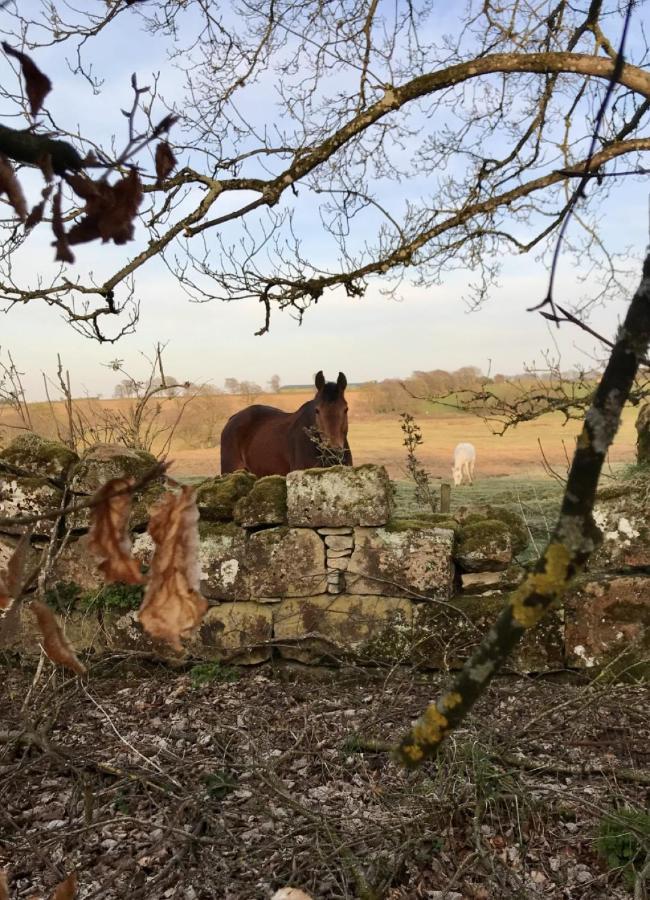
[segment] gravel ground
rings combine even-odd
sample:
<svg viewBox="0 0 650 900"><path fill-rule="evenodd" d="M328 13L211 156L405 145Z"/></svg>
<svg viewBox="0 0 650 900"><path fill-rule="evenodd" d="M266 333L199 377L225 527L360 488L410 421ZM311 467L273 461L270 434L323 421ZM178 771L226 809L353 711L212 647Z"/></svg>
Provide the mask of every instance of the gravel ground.
<svg viewBox="0 0 650 900"><path fill-rule="evenodd" d="M36 681L32 670L0 667L0 866L9 869L10 898L46 897L72 869L79 875L79 900L157 898L245 900L268 898L279 886L294 885L319 898L433 898L488 900L500 898L633 898L635 881L609 869L598 852L596 840L603 815L625 808L647 809L650 786L650 686L581 683L576 679L500 678L462 731L449 741L440 760L410 774L395 765L385 748L435 694L440 680L405 671L331 670L268 666L240 673L237 681L223 668L199 686L195 673L114 658L97 663L85 682L65 677L46 664Z"/></svg>

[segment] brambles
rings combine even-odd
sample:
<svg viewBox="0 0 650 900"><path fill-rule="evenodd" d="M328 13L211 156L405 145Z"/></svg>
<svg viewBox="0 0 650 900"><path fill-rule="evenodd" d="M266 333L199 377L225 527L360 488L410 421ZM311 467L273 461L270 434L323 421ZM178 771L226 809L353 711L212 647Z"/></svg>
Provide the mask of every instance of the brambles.
<svg viewBox="0 0 650 900"><path fill-rule="evenodd" d="M415 484L415 498L416 502L429 507L432 512L436 512L438 507L437 498L431 485L429 474L420 463L416 454L417 447L424 443L420 428L411 414L404 412L400 414L402 432L404 436L403 445L407 451L406 470L408 475Z"/></svg>

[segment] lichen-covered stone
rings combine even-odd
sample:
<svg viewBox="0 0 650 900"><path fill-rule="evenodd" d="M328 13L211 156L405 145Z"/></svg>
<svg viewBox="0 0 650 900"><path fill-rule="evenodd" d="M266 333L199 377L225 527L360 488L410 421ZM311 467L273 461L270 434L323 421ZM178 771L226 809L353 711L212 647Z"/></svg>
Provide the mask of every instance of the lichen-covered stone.
<svg viewBox="0 0 650 900"><path fill-rule="evenodd" d="M67 637L77 653L100 652L106 649L109 637L105 628L94 612L79 610L74 610L64 613L55 610L55 614ZM0 645L3 649L13 650L27 657L40 656L42 636L28 602L24 602L16 611L16 627L11 629L11 636L3 635L4 640Z"/></svg>
<svg viewBox="0 0 650 900"><path fill-rule="evenodd" d="M320 597L283 600L281 604L273 609L275 643L283 657L309 663L355 655L368 656L374 644L377 661L401 658L405 633L409 638L414 606L407 598L342 594L335 597Z"/></svg>
<svg viewBox="0 0 650 900"><path fill-rule="evenodd" d="M456 561L465 572L496 571L506 569L512 561L512 540L508 526L499 520L493 519L483 519L463 525L458 541L454 556Z"/></svg>
<svg viewBox="0 0 650 900"><path fill-rule="evenodd" d="M588 564L589 570L610 572L620 569L650 567L650 477L639 475L637 477L606 488L599 492L594 510L594 520L603 534L603 542L591 557Z"/></svg>
<svg viewBox="0 0 650 900"><path fill-rule="evenodd" d="M345 578L348 591L358 594L398 595L402 593L413 593L443 600L453 596L454 568L452 559L454 540L454 531L434 527L397 530L382 528L355 528L355 546Z"/></svg>
<svg viewBox="0 0 650 900"><path fill-rule="evenodd" d="M502 610L508 600L502 596L494 596L457 597L444 606L432 603L418 603L414 609L412 662L419 666L434 669L459 669L479 644ZM537 627L527 631L518 647L503 667L503 671L512 671L525 673L542 672L564 667L564 632L561 612L554 609L548 613Z"/></svg>
<svg viewBox="0 0 650 900"><path fill-rule="evenodd" d="M567 665L580 668L602 667L611 663L620 654L614 675L627 668L633 674L650 678L650 576L637 576L593 580L586 576L576 581L564 599Z"/></svg>
<svg viewBox="0 0 650 900"><path fill-rule="evenodd" d="M242 498L249 494L255 483L256 479L254 475L242 470L212 478L202 483L197 490L197 505L202 519L211 522L225 522L233 519L235 505Z"/></svg>
<svg viewBox="0 0 650 900"><path fill-rule="evenodd" d="M104 583L104 578L97 566L97 562L88 547L88 535L83 535L77 540L68 541L55 560L52 576L52 582L72 582L78 585L83 591L91 591L100 589Z"/></svg>
<svg viewBox="0 0 650 900"><path fill-rule="evenodd" d="M46 478L37 476L22 476L10 477L0 476L0 517L13 518L54 511L62 506L63 491ZM29 525L35 535L46 536L50 534L54 521L53 519L46 519ZM8 534L21 534L24 530L24 525L2 524L2 531Z"/></svg>
<svg viewBox="0 0 650 900"><path fill-rule="evenodd" d="M324 592L326 587L325 547L318 534L311 530L282 526L262 530L251 534L248 540L246 561L251 599L317 595Z"/></svg>
<svg viewBox="0 0 650 900"><path fill-rule="evenodd" d="M246 568L247 536L245 531L233 523L202 523L199 528L199 564L201 568L201 590L205 597L212 600L242 601L250 599L250 593Z"/></svg>
<svg viewBox="0 0 650 900"><path fill-rule="evenodd" d="M636 423L637 437L637 463L641 466L650 467L650 403L646 403L641 408L637 417Z"/></svg>
<svg viewBox="0 0 650 900"><path fill-rule="evenodd" d="M513 554L517 555L527 548L529 541L529 533L524 520L519 514L510 509L500 506L486 505L467 509L459 514L462 530L486 521L498 521L503 523L507 528L510 534Z"/></svg>
<svg viewBox="0 0 650 900"><path fill-rule="evenodd" d="M364 465L356 467L336 466L324 469L298 470L287 474L287 504L289 525L314 528L362 525L367 526L382 525L389 521L392 508L392 489L384 466Z"/></svg>
<svg viewBox="0 0 650 900"><path fill-rule="evenodd" d="M97 444L87 450L79 461L70 471L70 489L78 501L91 495L110 479L133 477L137 481L156 464L157 460L153 455L143 450L136 450L116 444ZM133 529L145 527L153 508L164 492L162 480L149 483L133 500L128 526ZM65 523L76 530L86 529L90 526L91 514L90 509L86 508L70 514Z"/></svg>
<svg viewBox="0 0 650 900"><path fill-rule="evenodd" d="M483 594L509 590L519 585L525 576L525 572L522 567L512 564L507 570L470 573L463 573L460 578L463 594Z"/></svg>
<svg viewBox="0 0 650 900"><path fill-rule="evenodd" d="M70 469L79 459L78 455L71 449L60 443L46 439L32 432L27 432L16 437L7 448L0 453L0 461L37 476L48 478L58 482L64 482Z"/></svg>
<svg viewBox="0 0 650 900"><path fill-rule="evenodd" d="M386 530L393 532L409 531L415 529L420 529L441 528L457 532L460 528L459 522L448 513L425 513L418 515L414 515L407 517L393 517L385 526Z"/></svg>
<svg viewBox="0 0 650 900"><path fill-rule="evenodd" d="M244 527L253 527L259 525L281 525L287 523L287 490L285 477L278 475L273 475L260 478L254 483L249 493L237 500L234 506L234 520Z"/></svg>
<svg viewBox="0 0 650 900"><path fill-rule="evenodd" d="M238 664L258 664L270 658L271 652L270 642L273 635L273 613L270 607L252 602L240 602L236 603L221 603L210 608L205 615L199 628L189 645L192 654L204 659L234 662Z"/></svg>

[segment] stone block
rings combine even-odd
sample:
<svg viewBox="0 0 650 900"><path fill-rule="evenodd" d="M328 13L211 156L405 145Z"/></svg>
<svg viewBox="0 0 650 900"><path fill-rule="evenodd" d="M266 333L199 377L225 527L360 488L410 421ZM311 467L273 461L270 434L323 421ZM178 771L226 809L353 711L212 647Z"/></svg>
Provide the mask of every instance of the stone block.
<svg viewBox="0 0 650 900"><path fill-rule="evenodd" d="M640 410L636 420L637 440L637 464L650 467L650 403L645 403Z"/></svg>
<svg viewBox="0 0 650 900"><path fill-rule="evenodd" d="M59 483L64 482L71 467L78 461L79 457L74 451L60 443L46 439L32 432L28 432L17 437L0 454L0 462L29 474L51 479Z"/></svg>
<svg viewBox="0 0 650 900"><path fill-rule="evenodd" d="M282 526L251 533L248 539L246 561L249 583L250 599L272 597L310 596L323 593L326 588L325 548L321 539L313 530Z"/></svg>
<svg viewBox="0 0 650 900"><path fill-rule="evenodd" d="M233 523L203 523L199 524L199 549L198 558L201 569L201 591L206 598L213 600L241 601L250 599L250 592L246 567L247 549L247 535L245 531Z"/></svg>
<svg viewBox="0 0 650 900"><path fill-rule="evenodd" d="M499 520L495 519L482 519L462 526L454 556L455 560L464 572L497 571L507 569L511 562L513 555L511 534L507 525Z"/></svg>
<svg viewBox="0 0 650 900"><path fill-rule="evenodd" d="M458 597L444 605L422 602L416 604L414 612L412 662L421 667L444 670L461 668L465 661L469 658L502 610L508 599L495 595L487 597ZM537 627L528 631L513 654L503 667L503 671L530 673L560 669L564 667L564 638L563 617L561 611L554 609L549 612Z"/></svg>
<svg viewBox="0 0 650 900"><path fill-rule="evenodd" d="M512 564L507 570L501 571L466 573L461 574L461 586L464 594L483 594L510 590L519 585L525 576L524 568Z"/></svg>
<svg viewBox="0 0 650 900"><path fill-rule="evenodd" d="M353 534L353 528L348 526L342 526L340 527L326 527L318 528L317 530L319 534L324 536L333 535L349 535Z"/></svg>
<svg viewBox="0 0 650 900"><path fill-rule="evenodd" d="M564 599L567 665L580 668L601 667L610 663L621 653L621 659L616 663L615 671L620 672L629 667L631 673L650 677L650 576L638 576L595 579L584 577L576 581Z"/></svg>
<svg viewBox="0 0 650 900"><path fill-rule="evenodd" d="M202 521L219 522L232 521L234 514L235 505L252 490L256 480L255 476L242 470L213 478L204 482L197 488L197 503Z"/></svg>
<svg viewBox="0 0 650 900"><path fill-rule="evenodd" d="M52 582L72 582L78 585L83 591L90 591L99 590L104 584L104 578L97 566L95 558L91 553L88 547L88 536L84 535L75 540L69 541L58 556L54 565Z"/></svg>
<svg viewBox="0 0 650 900"><path fill-rule="evenodd" d="M650 567L650 525L648 514L650 503L650 477L640 476L604 489L599 492L594 510L594 519L603 536L602 543L589 560L588 567L591 572L601 571L610 572L620 569Z"/></svg>
<svg viewBox="0 0 650 900"><path fill-rule="evenodd" d="M383 525L389 521L392 507L392 489L384 466L364 465L356 467L336 466L324 469L310 469L291 472L287 475L287 504L289 525L315 528L349 526L370 526Z"/></svg>
<svg viewBox="0 0 650 900"><path fill-rule="evenodd" d="M285 477L278 475L273 475L260 478L254 483L250 492L236 501L233 511L234 520L244 527L252 527L260 525L281 525L287 523L287 490Z"/></svg>
<svg viewBox="0 0 650 900"><path fill-rule="evenodd" d="M320 597L284 600L273 610L275 641L283 657L310 663L349 656L362 656L382 661L401 658L404 646L408 647L414 606L409 599L392 597L342 594L335 597Z"/></svg>
<svg viewBox="0 0 650 900"><path fill-rule="evenodd" d="M384 528L355 528L355 546L346 575L346 588L353 594L367 594L396 595L409 592L444 600L452 597L454 584L454 567L452 559L454 542L454 531L433 527L388 529Z"/></svg>
<svg viewBox="0 0 650 900"><path fill-rule="evenodd" d="M327 561L327 570L337 570L341 572L345 572L348 568L350 560L350 556L335 558L330 558L328 554Z"/></svg>
<svg viewBox="0 0 650 900"><path fill-rule="evenodd" d="M78 653L99 652L105 650L109 642L109 636L105 627L95 612L78 610L74 610L64 613L54 610L56 616L67 638ZM23 602L8 613L9 628L0 627L0 648L14 650L28 657L40 656L41 651L40 643L42 638L35 616L31 611L29 602ZM0 620L3 627L6 620Z"/></svg>
<svg viewBox="0 0 650 900"><path fill-rule="evenodd" d="M0 475L0 516L10 518L32 515L51 511L62 507L63 491L46 478L37 476L12 476ZM44 519L29 526L35 535L48 537L54 524L54 519ZM25 526L6 524L2 526L3 533L19 535L25 530Z"/></svg>
<svg viewBox="0 0 650 900"><path fill-rule="evenodd" d="M205 615L197 632L188 645L192 654L204 659L222 660L239 664L255 664L263 662L270 658L271 652L270 642L273 635L273 610L268 606L252 602L239 602L237 603L221 603L210 608Z"/></svg>
<svg viewBox="0 0 650 900"><path fill-rule="evenodd" d="M328 550L341 551L351 551L354 546L354 540L353 535L329 535L325 537L325 544Z"/></svg>

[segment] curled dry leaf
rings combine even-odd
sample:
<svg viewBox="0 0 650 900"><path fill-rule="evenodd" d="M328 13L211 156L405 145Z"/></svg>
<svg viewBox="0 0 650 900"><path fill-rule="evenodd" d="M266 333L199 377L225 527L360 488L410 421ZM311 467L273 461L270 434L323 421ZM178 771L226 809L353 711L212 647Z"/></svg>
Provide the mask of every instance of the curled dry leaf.
<svg viewBox="0 0 650 900"><path fill-rule="evenodd" d="M156 545L150 568L145 594L138 616L143 627L151 637L166 641L177 650L183 650L179 638L186 635L199 624L207 609L207 602L200 593L200 568L198 562L198 509L196 505L194 489L184 486L179 493L166 495L152 514L148 526L148 530Z"/></svg>
<svg viewBox="0 0 650 900"><path fill-rule="evenodd" d="M8 885L8 880L6 870L0 868L0 900L9 900Z"/></svg>
<svg viewBox="0 0 650 900"><path fill-rule="evenodd" d="M5 52L19 61L21 66L23 77L25 81L25 87L30 106L32 116L36 116L40 109L45 98L52 88L52 84L50 80L35 64L29 56L12 48L9 44L3 41L2 46Z"/></svg>
<svg viewBox="0 0 650 900"><path fill-rule="evenodd" d="M296 888L286 887L280 889L273 894L271 900L313 900L312 897L301 890Z"/></svg>
<svg viewBox="0 0 650 900"><path fill-rule="evenodd" d="M11 164L5 156L0 153L0 193L6 193L9 202L23 223L27 217L27 204L22 189Z"/></svg>
<svg viewBox="0 0 650 900"><path fill-rule="evenodd" d="M45 206L51 194L53 188L53 184L49 184L41 191L42 200L32 208L25 223L26 231L34 227L41 222L44 212Z"/></svg>
<svg viewBox="0 0 650 900"><path fill-rule="evenodd" d="M77 876L75 872L73 872L62 882L56 887L52 895L51 900L74 900L77 893Z"/></svg>
<svg viewBox="0 0 650 900"><path fill-rule="evenodd" d="M44 651L50 660L60 664L80 675L85 674L86 669L77 657L74 649L66 637L52 610L46 605L39 601L33 601L29 607L35 615L43 638L42 643Z"/></svg>
<svg viewBox="0 0 650 900"><path fill-rule="evenodd" d="M131 489L135 483L133 478L116 478L108 481L96 492L91 515L91 526L89 534L89 548L99 561L98 566L107 582L118 581L130 584L139 584L144 581L139 562L131 555L131 542L128 531L128 524L132 500Z"/></svg>
<svg viewBox="0 0 650 900"><path fill-rule="evenodd" d="M61 208L61 186L60 184L57 193L55 194L52 206L52 227L56 240L54 244L56 247L56 261L61 261L70 263L74 263L75 258L70 248L68 235L66 234L63 222Z"/></svg>
<svg viewBox="0 0 650 900"><path fill-rule="evenodd" d="M21 537L5 569L0 571L0 610L7 610L12 606L13 602L20 594L22 586L23 574L31 537L31 532L25 532Z"/></svg>
<svg viewBox="0 0 650 900"><path fill-rule="evenodd" d="M102 242L113 240L115 244L123 244L131 240L134 234L134 220L143 197L142 185L137 172L133 168L129 174L112 185L105 181L99 180L95 181L82 174L67 175L66 180L78 196L86 201L84 217L69 230L68 242L73 245L101 238Z"/></svg>
<svg viewBox="0 0 650 900"><path fill-rule="evenodd" d="M157 178L156 185L159 187L164 179L172 172L176 165L176 159L168 143L169 142L163 141L156 146L155 157L155 165Z"/></svg>

